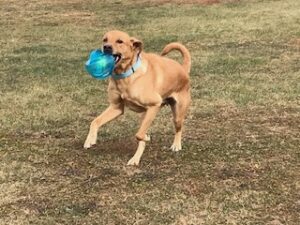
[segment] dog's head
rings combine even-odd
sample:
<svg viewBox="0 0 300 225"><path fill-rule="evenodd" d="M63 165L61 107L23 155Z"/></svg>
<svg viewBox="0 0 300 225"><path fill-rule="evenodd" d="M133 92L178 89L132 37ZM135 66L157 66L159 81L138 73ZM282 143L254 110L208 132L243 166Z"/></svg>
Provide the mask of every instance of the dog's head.
<svg viewBox="0 0 300 225"><path fill-rule="evenodd" d="M133 37L130 37L127 33L120 31L115 30L107 32L104 36L102 40L103 44L102 45L102 49L104 53L113 55L115 59L115 71L120 72L122 72L129 68L132 63L134 63L133 61L136 57L142 50L142 42L137 39Z"/></svg>

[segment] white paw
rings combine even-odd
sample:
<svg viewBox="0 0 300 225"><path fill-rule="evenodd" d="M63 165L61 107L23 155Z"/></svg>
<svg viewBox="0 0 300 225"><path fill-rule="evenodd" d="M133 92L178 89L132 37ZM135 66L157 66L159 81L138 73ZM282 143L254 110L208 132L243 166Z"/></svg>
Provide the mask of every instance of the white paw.
<svg viewBox="0 0 300 225"><path fill-rule="evenodd" d="M150 141L151 139L150 135L147 135L146 133L145 137L145 141Z"/></svg>
<svg viewBox="0 0 300 225"><path fill-rule="evenodd" d="M138 166L139 164L140 159L137 158L137 157L133 157L128 161L127 166Z"/></svg>
<svg viewBox="0 0 300 225"><path fill-rule="evenodd" d="M177 152L181 150L182 150L182 148L181 144L177 144L173 143L173 144L170 148L172 151Z"/></svg>
<svg viewBox="0 0 300 225"><path fill-rule="evenodd" d="M96 141L97 137L95 136L91 136L89 134L84 144L84 148L87 149L91 148L92 146L96 144Z"/></svg>

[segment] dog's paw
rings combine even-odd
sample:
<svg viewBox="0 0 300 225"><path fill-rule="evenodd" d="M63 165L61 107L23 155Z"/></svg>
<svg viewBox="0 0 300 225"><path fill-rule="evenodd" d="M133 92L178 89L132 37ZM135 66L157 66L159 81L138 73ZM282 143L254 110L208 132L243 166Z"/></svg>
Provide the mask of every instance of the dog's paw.
<svg viewBox="0 0 300 225"><path fill-rule="evenodd" d="M181 144L173 143L173 144L170 148L173 152L177 152L181 150L182 150L182 148Z"/></svg>
<svg viewBox="0 0 300 225"><path fill-rule="evenodd" d="M96 143L86 142L88 141L85 142L83 147L86 149L88 149L94 146Z"/></svg>
<svg viewBox="0 0 300 225"><path fill-rule="evenodd" d="M146 142L151 141L151 139L150 135L147 135L146 133L144 141L145 139Z"/></svg>
<svg viewBox="0 0 300 225"><path fill-rule="evenodd" d="M96 144L96 140L97 138L92 136L88 136L84 144L84 148L87 149L91 148L92 146Z"/></svg>
<svg viewBox="0 0 300 225"><path fill-rule="evenodd" d="M136 157L133 157L128 161L127 166L138 166L139 164L140 159Z"/></svg>

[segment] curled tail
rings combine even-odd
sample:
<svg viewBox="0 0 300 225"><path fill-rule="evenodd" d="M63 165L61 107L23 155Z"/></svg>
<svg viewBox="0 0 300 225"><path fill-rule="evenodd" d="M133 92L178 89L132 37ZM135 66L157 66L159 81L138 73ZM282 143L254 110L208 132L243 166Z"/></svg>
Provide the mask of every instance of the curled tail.
<svg viewBox="0 0 300 225"><path fill-rule="evenodd" d="M169 53L170 51L175 50L176 50L180 51L183 57L183 63L182 65L185 70L188 74L190 73L191 65L191 56L187 48L183 45L179 43L175 42L174 42L165 46L161 54L163 56Z"/></svg>

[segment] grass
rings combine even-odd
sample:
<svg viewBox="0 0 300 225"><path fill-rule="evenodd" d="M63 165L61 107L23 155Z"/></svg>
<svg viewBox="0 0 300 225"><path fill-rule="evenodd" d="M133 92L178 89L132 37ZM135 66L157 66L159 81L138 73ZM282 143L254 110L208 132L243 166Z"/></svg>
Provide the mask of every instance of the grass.
<svg viewBox="0 0 300 225"><path fill-rule="evenodd" d="M190 1L189 5L181 1L96 1L83 2L79 0L57 1L21 1L1 2L0 71L0 224L203 224L249 224L288 225L299 224L300 196L299 150L300 142L300 47L299 43L300 4L298 0L280 0L222 1L218 4L206 5ZM145 51L160 52L164 45L172 41L179 41L185 44L192 52L193 64L191 75L193 102L185 127L183 151L175 154L169 151L173 136L173 128L170 118L170 109L164 107L151 128L152 141L147 145L140 167L125 167L126 163L134 153L137 144L133 137L138 127L138 122L134 113L127 111L125 116L105 126L99 133L98 145L94 150L85 151L82 146L92 119L106 108L106 82L99 82L88 76L84 70L83 65L91 49L99 47L102 33L113 28L124 30L144 41ZM180 60L177 54L170 55Z"/></svg>

